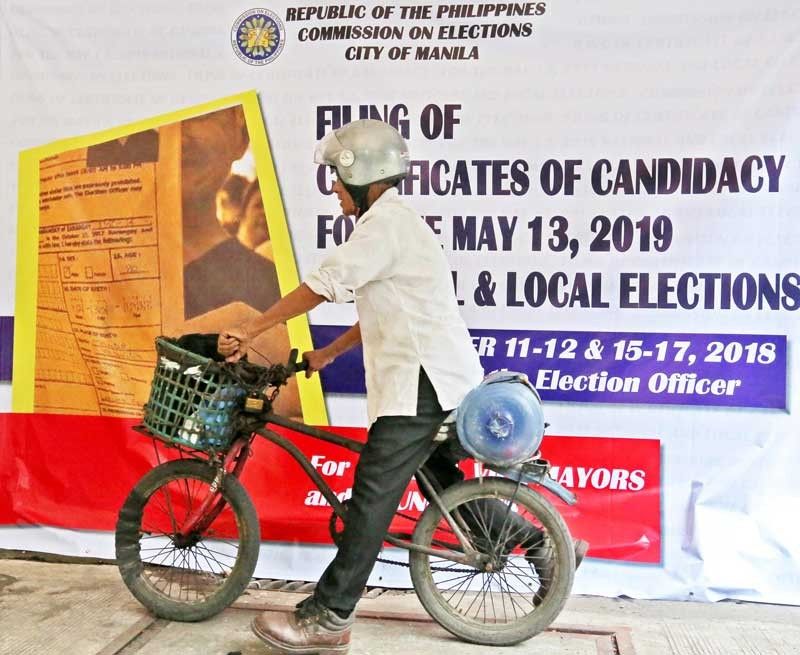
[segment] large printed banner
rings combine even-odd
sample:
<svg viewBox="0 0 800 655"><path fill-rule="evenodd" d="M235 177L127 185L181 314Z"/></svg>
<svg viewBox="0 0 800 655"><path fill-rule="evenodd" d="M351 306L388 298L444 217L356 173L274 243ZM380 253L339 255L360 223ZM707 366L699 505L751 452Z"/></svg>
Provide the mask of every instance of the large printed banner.
<svg viewBox="0 0 800 655"><path fill-rule="evenodd" d="M795 471L800 467L798 403L800 276L799 58L792 56L800 22L794 4L735 1L604 4L588 2L359 4L275 2L262 7L201 2L186 7L146 0L108 12L99 0L64 9L34 2L0 14L10 44L0 58L3 97L0 198L10 239L0 243L0 270L10 282L0 296L0 376L8 379L12 316L14 328L13 395L1 387L3 461L0 547L14 547L17 522L76 529L74 540L106 534L123 489L154 462L127 431L147 397L156 334L217 331L254 315L291 290L354 230L355 220L340 213L329 168L312 163L314 146L325 134L354 119L376 118L394 125L408 142L412 170L398 188L440 242L451 267L454 292L486 371L505 368L525 372L542 394L550 434L544 445L554 478L580 495L577 508L560 507L575 534L593 543L576 580L576 592L657 598L738 599L800 604L800 528L788 518L800 499ZM289 543L295 560L321 564L327 509L277 451L262 460L282 473L268 500L256 463L247 473L262 514L264 540ZM366 413L360 348L281 395L281 413L363 435ZM290 348L324 347L357 320L353 305L324 305L260 338L250 356L259 361L284 359ZM103 430L115 435L115 461L96 460L118 483L99 496L86 489L97 469L78 454L99 448ZM354 462L322 446L306 451L323 470L343 472L335 489L346 494ZM71 435L60 453L69 476L28 485L59 467L50 454L56 434ZM47 29L60 35L59 53L29 46ZM70 515L47 510L75 486ZM413 509L420 498L412 485L404 502Z"/></svg>

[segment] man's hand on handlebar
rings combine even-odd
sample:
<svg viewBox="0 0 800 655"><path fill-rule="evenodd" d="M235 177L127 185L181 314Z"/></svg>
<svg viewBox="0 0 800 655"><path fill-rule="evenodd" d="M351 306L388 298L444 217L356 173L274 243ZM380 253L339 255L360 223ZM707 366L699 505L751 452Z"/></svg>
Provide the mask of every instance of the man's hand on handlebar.
<svg viewBox="0 0 800 655"><path fill-rule="evenodd" d="M241 326L220 331L217 341L217 349L220 354L225 357L227 362L235 363L246 355L249 346L250 338L248 331L245 327ZM302 362L295 362L297 351L293 349L287 368L293 372L305 371L306 377L310 378L313 373L321 370L335 359L335 355L327 348L303 352Z"/></svg>
<svg viewBox="0 0 800 655"><path fill-rule="evenodd" d="M245 329L241 327L235 327L223 331L219 334L217 347L220 354L225 356L227 362L236 362L246 355L250 339Z"/></svg>
<svg viewBox="0 0 800 655"><path fill-rule="evenodd" d="M303 353L302 359L307 363L306 374L306 378L310 378L313 373L321 370L334 361L335 357L330 354L324 347L323 349L308 351Z"/></svg>

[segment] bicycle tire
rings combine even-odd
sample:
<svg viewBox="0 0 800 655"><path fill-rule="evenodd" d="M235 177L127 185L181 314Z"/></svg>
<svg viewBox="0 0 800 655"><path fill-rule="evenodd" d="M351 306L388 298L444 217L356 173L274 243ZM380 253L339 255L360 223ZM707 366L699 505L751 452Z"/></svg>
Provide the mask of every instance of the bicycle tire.
<svg viewBox="0 0 800 655"><path fill-rule="evenodd" d="M509 591L517 593L527 566L534 581L539 577L538 571L525 555L511 551L506 557L505 564L497 570L487 572L423 553L411 551L409 558L411 579L420 602L433 619L452 634L465 641L483 645L499 646L512 645L533 637L548 627L562 610L570 594L575 572L574 552L569 531L561 516L547 500L524 485L502 478L480 478L454 484L439 496L449 514L471 512L475 505L466 506L476 500L496 500L522 514L546 534L551 558L542 568L549 567L550 578L537 580L537 588L529 593L519 593L516 600ZM429 547L446 545L457 551L459 545L438 507L432 502L423 513L413 534L413 543ZM462 599L470 600L468 594L474 594L472 606L482 592L484 613L481 619L477 608L475 617L469 617L471 607L465 611L461 608ZM484 546L478 549L485 553L489 547L508 549L506 545L497 545L504 540L498 536L493 544L488 536L483 536ZM486 617L490 604L494 616ZM513 618L509 616L508 608L513 610ZM504 614L498 617L501 604ZM460 593L458 603L453 599ZM479 592L472 591L478 585Z"/></svg>
<svg viewBox="0 0 800 655"><path fill-rule="evenodd" d="M162 464L147 473L134 487L120 510L115 536L117 564L124 583L138 601L157 616L168 620L190 622L206 619L222 611L239 597L250 581L258 559L260 540L259 524L255 508L245 489L235 477L228 475L224 477L219 489L225 504L220 514L210 526L208 536L192 535L193 545L180 545L176 539L177 531L154 534L153 526L163 520L158 512L168 517L174 531L180 507L193 509L192 490L212 485L218 470L203 462L192 460L179 460ZM235 557L231 555L233 542L213 536L214 532L223 533L222 525L231 530L234 524L238 533ZM174 559L172 564L181 563L189 566L170 566L165 564L169 556L170 541L174 550L181 553L180 560ZM169 593L159 588L158 579L169 580ZM171 595L176 578L179 586L178 598ZM146 551L156 551L163 544L150 561ZM216 586L210 594L204 591L206 586ZM187 596L183 599L180 589L185 589ZM192 557L196 566L191 568ZM206 546L198 546L206 540ZM155 561L163 556L163 562Z"/></svg>

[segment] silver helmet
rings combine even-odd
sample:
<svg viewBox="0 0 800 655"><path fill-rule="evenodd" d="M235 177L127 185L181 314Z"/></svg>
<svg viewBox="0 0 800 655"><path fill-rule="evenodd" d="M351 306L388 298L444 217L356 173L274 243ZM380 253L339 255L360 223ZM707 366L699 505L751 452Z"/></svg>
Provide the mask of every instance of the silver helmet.
<svg viewBox="0 0 800 655"><path fill-rule="evenodd" d="M371 119L362 119L347 124L325 136L317 145L314 158L315 163L334 166L341 181L347 185L364 186L374 182L405 176L408 172L410 159L407 144L397 130L384 122Z"/></svg>

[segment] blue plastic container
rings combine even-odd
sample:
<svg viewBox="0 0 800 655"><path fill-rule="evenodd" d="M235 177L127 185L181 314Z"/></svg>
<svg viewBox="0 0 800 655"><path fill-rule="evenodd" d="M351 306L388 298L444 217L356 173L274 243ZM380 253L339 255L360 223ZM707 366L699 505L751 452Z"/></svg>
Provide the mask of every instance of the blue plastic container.
<svg viewBox="0 0 800 655"><path fill-rule="evenodd" d="M226 444L233 426L232 421L234 414L234 408L241 406L245 391L239 387L231 386L224 386L219 389L215 398L207 401L208 405L201 405L198 411L199 424L202 428L203 434L201 438L205 445L220 447Z"/></svg>
<svg viewBox="0 0 800 655"><path fill-rule="evenodd" d="M544 436L544 420L541 399L524 374L507 371L499 371L488 375L480 385L467 394L457 411L456 423L460 445L475 459L499 467L509 467L531 458L537 451Z"/></svg>

